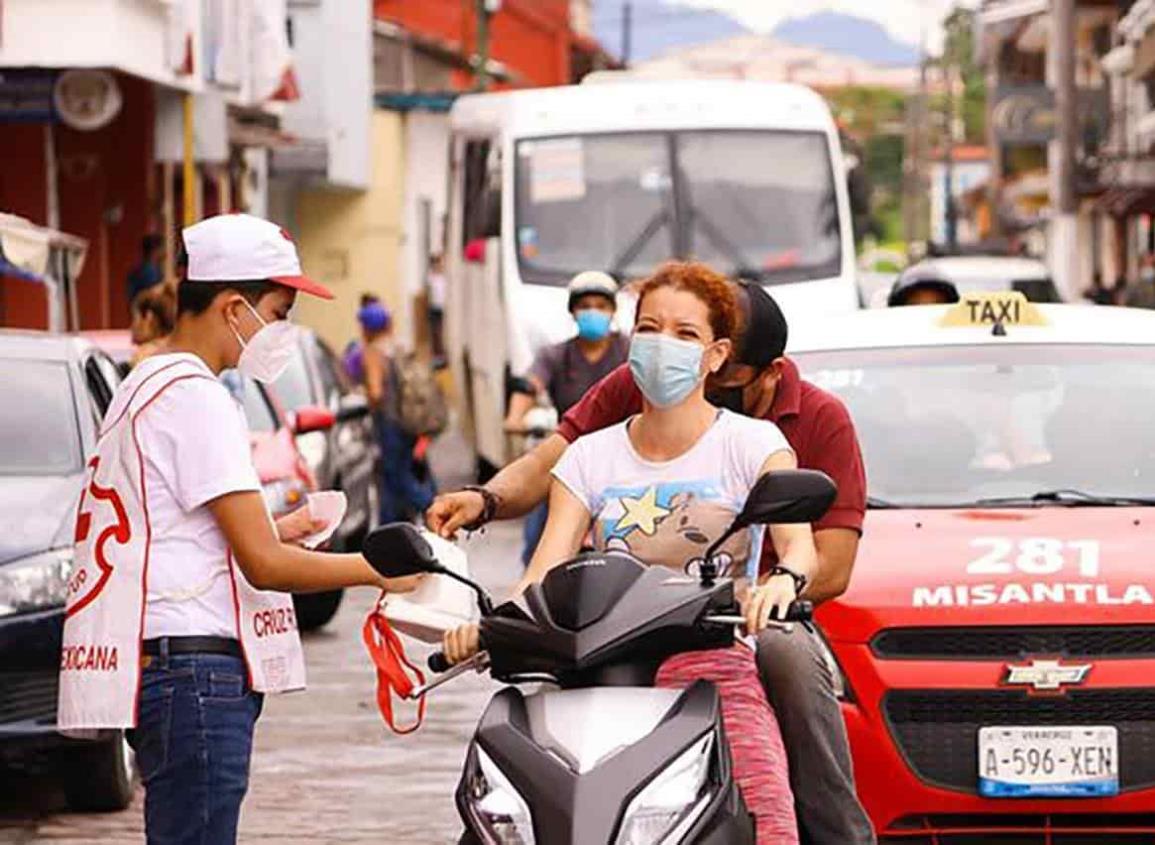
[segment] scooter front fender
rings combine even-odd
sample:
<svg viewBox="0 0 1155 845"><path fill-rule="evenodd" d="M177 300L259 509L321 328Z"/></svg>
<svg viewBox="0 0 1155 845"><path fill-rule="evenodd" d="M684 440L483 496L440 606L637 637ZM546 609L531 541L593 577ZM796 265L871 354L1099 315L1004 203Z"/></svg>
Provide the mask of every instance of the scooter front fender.
<svg viewBox="0 0 1155 845"><path fill-rule="evenodd" d="M592 761L562 746L530 713L525 695L511 687L495 695L480 722L455 799L467 830L462 843L486 842L469 796L470 773L476 765L477 747L484 750L531 808L536 845L614 845L628 804L650 780L699 739L713 732L717 741L717 764L711 776L715 788L708 803L681 840L686 845L755 845L754 823L733 780L729 751L722 726L720 698L713 684L701 680L675 696L673 703L637 740ZM566 693L536 693L540 695L562 695Z"/></svg>

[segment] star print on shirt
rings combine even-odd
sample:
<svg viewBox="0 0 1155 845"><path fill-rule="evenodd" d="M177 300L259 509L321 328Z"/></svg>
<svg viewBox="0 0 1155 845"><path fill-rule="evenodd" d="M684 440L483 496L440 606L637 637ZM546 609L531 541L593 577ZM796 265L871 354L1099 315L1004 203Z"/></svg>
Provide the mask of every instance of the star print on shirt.
<svg viewBox="0 0 1155 845"><path fill-rule="evenodd" d="M621 497L619 501L625 511L614 527L613 534L625 534L630 528L638 527L646 536L655 534L658 521L672 512L668 509L660 506L656 502L657 494L656 487L651 486L640 498Z"/></svg>

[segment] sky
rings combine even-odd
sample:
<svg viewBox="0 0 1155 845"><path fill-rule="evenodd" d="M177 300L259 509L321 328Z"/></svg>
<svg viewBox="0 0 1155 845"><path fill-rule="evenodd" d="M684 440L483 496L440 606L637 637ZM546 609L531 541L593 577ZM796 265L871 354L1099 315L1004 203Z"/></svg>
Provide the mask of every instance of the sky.
<svg viewBox="0 0 1155 845"><path fill-rule="evenodd" d="M675 0L681 5L713 9L727 13L754 31L767 32L787 17L800 17L821 11L836 11L873 19L884 26L896 39L918 46L924 26L926 31L928 51L935 53L941 46L941 22L955 4L955 0L856 0ZM968 6L976 5L972 0L962 0Z"/></svg>

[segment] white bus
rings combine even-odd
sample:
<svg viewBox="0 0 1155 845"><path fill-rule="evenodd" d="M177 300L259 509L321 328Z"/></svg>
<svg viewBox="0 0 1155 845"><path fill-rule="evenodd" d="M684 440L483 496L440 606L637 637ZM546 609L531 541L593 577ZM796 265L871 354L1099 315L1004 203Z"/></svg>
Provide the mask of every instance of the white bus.
<svg viewBox="0 0 1155 845"><path fill-rule="evenodd" d="M479 459L498 467L511 457L502 427L510 375L524 375L541 345L566 339L575 330L566 309L565 284L580 270L603 269L623 281L643 276L657 264L672 257L697 258L729 274L758 280L767 285L792 321L858 308L852 223L838 133L826 103L811 90L796 85L706 80L670 82L633 81L463 96L451 110L451 180L446 252L448 353ZM628 327L633 308L619 308L619 322Z"/></svg>

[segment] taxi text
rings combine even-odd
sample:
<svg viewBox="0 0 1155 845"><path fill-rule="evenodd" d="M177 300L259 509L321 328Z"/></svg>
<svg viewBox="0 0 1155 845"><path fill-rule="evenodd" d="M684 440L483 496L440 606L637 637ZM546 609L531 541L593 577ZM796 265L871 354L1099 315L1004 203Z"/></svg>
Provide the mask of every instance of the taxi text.
<svg viewBox="0 0 1155 845"><path fill-rule="evenodd" d="M914 588L912 602L915 607L979 606L1001 604L1028 604L1035 603L1095 605L1113 606L1138 604L1151 606L1155 602L1146 586L1138 584L1116 587L1103 583L1034 583L947 585Z"/></svg>

